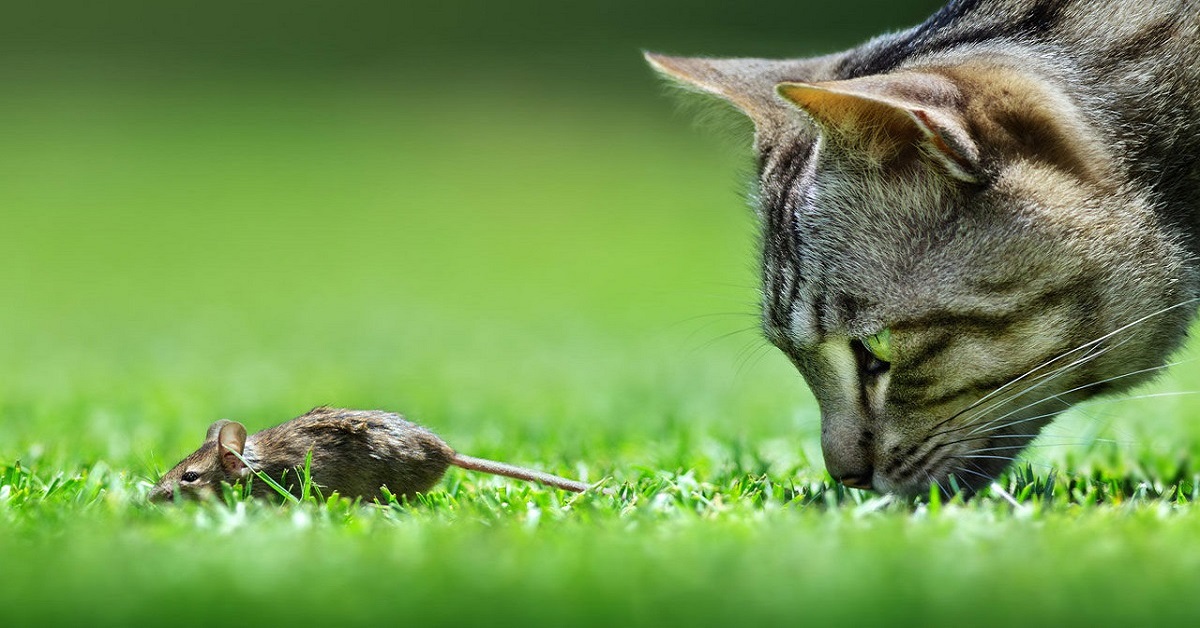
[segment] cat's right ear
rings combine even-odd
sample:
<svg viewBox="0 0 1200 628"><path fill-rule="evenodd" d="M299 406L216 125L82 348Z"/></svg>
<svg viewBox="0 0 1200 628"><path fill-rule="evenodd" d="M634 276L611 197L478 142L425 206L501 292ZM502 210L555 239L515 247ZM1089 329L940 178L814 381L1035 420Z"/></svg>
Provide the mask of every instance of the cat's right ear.
<svg viewBox="0 0 1200 628"><path fill-rule="evenodd" d="M940 163L953 178L968 182L978 181L980 151L971 135L963 113L962 96L957 86L947 77L930 73L907 72L815 83L781 83L776 87L780 96L806 113L826 135L834 137L854 151L877 158L902 152L905 148L919 146Z"/></svg>

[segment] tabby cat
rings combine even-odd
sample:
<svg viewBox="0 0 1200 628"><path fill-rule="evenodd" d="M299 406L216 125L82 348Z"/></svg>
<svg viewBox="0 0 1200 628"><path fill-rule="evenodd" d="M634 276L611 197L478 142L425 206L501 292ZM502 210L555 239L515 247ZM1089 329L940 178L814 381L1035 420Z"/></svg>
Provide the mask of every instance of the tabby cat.
<svg viewBox="0 0 1200 628"><path fill-rule="evenodd" d="M880 37L845 52L807 59L693 58L646 55L653 67L691 88L723 98L754 120L758 175L756 205L762 228L762 326L767 339L791 358L821 405L823 454L830 476L849 486L908 496L955 485L969 492L988 485L1055 415L1084 399L1129 388L1152 377L1184 339L1200 290L1200 0L957 0L911 30Z"/></svg>

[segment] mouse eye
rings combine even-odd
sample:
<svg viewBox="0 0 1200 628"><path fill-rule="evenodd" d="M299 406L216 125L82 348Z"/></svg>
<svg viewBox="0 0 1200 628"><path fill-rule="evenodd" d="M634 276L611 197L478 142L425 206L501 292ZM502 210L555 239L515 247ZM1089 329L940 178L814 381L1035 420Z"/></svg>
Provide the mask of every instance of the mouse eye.
<svg viewBox="0 0 1200 628"><path fill-rule="evenodd" d="M200 476L199 472L191 471L187 471L182 475L181 480L183 482L194 482L198 480Z"/></svg>

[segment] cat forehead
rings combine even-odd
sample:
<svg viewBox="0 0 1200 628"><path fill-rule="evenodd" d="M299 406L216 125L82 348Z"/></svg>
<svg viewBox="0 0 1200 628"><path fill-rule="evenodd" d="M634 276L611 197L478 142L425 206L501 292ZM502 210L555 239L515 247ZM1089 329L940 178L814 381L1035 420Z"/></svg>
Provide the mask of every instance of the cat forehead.
<svg viewBox="0 0 1200 628"><path fill-rule="evenodd" d="M803 137L791 144L766 149L760 161L762 165L756 197L759 213L768 235L787 235L799 240L801 251L815 247L825 259L866 256L901 255L952 227L952 223L962 211L965 196L942 179L919 168L894 171L882 166L846 160L841 154L823 149L824 140Z"/></svg>
<svg viewBox="0 0 1200 628"><path fill-rule="evenodd" d="M1003 224L989 223L988 200L956 194L915 174L908 176L887 173L868 175L861 169L819 161L820 147L797 147L764 169L759 211L763 226L764 313L768 334L799 348L813 347L831 336L863 336L929 308L936 309L971 299L976 291L971 278L979 273L999 277L1011 274L1013 260L1028 260L1028 256L1004 255L1021 244Z"/></svg>

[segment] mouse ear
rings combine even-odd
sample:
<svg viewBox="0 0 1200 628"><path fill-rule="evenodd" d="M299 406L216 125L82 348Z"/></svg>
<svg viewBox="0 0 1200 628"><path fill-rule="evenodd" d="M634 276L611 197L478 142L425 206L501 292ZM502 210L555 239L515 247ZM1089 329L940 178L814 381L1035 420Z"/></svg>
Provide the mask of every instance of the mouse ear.
<svg viewBox="0 0 1200 628"><path fill-rule="evenodd" d="M221 465L227 476L240 478L244 477L250 472L240 457L243 453L247 434L245 427L240 423L233 421L223 421L218 428L217 441L217 451L220 458ZM213 427L218 427L215 423Z"/></svg>

